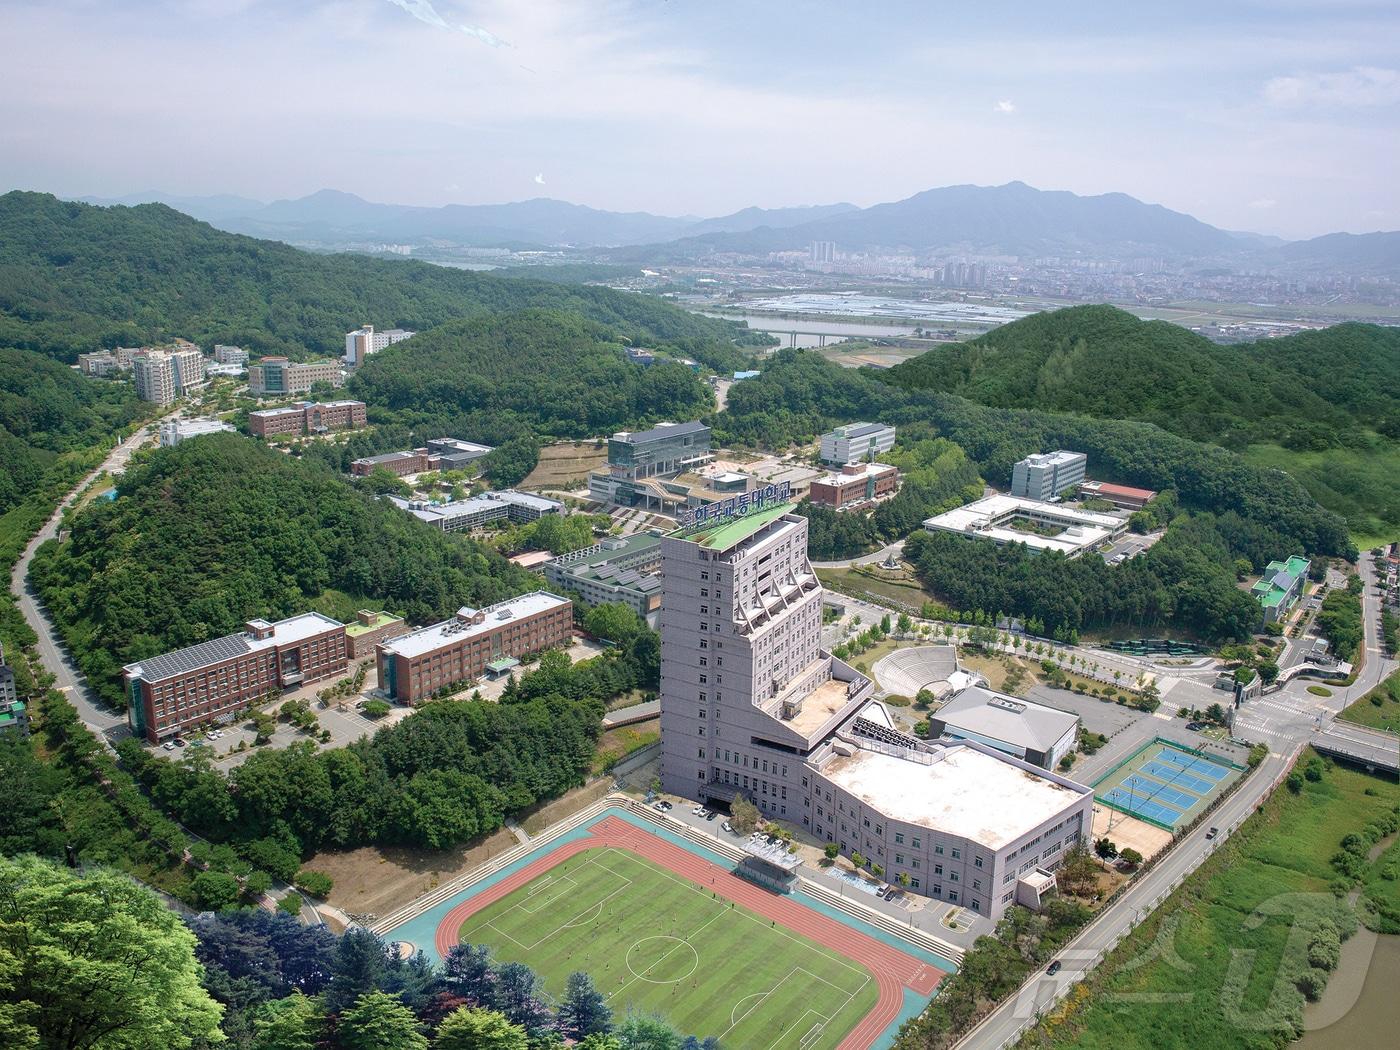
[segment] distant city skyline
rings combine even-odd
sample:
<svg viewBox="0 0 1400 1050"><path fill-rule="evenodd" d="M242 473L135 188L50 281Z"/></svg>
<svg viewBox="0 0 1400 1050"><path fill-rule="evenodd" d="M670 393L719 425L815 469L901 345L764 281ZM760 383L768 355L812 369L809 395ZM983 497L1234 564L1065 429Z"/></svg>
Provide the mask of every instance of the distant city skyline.
<svg viewBox="0 0 1400 1050"><path fill-rule="evenodd" d="M1166 9L1090 3L1054 9L1017 1L988 7L890 3L872 10L833 1L757 5L629 0L319 0L295 6L264 0L135 0L105 7L86 0L10 0L0 10L0 34L10 42L0 101L0 186L112 198L149 191L192 196L235 194L267 201L333 188L394 204L496 203L545 196L608 210L711 217L749 207L894 201L934 186L1012 182L1090 194L1119 191L1225 228L1300 238L1327 233L1400 229L1400 7L1366 0L1253 2L1225 7L1189 0Z"/></svg>

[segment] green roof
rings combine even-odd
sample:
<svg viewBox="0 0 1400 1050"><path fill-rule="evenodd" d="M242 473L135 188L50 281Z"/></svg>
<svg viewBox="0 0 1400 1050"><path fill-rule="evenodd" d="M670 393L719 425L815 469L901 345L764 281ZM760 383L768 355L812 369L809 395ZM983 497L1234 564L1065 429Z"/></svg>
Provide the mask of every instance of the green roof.
<svg viewBox="0 0 1400 1050"><path fill-rule="evenodd" d="M358 619L351 623L346 625L346 635L356 636L377 630L402 619L386 612L379 612L371 623L363 624Z"/></svg>
<svg viewBox="0 0 1400 1050"><path fill-rule="evenodd" d="M701 546L717 550L727 550L793 509L795 503L782 503L693 531L682 530L672 535L697 543Z"/></svg>
<svg viewBox="0 0 1400 1050"><path fill-rule="evenodd" d="M1261 605L1267 608L1271 608L1279 606L1282 602L1286 592L1277 588L1273 588L1269 593L1261 595L1259 598Z"/></svg>
<svg viewBox="0 0 1400 1050"><path fill-rule="evenodd" d="M487 670L496 673L513 668L519 665L520 661L516 658L507 656L495 659L485 665Z"/></svg>

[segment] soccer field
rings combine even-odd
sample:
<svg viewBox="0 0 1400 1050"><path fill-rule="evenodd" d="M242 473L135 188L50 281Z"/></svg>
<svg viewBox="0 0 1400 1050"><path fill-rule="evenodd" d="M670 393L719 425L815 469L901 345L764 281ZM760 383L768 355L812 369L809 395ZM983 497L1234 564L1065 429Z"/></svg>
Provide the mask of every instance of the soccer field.
<svg viewBox="0 0 1400 1050"><path fill-rule="evenodd" d="M765 1050L831 1050L874 1005L877 998L877 983L865 968L628 851L598 847L577 854L467 919L458 932L460 941L490 945L500 959L526 963L539 973L551 995L562 995L568 974L579 969L590 974L619 1017L629 1010L659 1014L684 1033L718 1037L724 1047Z"/></svg>

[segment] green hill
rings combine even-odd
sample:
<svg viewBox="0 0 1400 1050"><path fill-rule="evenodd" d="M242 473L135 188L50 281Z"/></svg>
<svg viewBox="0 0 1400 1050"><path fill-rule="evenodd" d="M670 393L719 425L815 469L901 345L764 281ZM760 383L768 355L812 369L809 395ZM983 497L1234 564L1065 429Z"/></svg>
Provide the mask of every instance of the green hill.
<svg viewBox="0 0 1400 1050"><path fill-rule="evenodd" d="M1400 329L1354 323L1248 344L1219 346L1179 326L1159 321L1145 322L1110 306L1088 306L1033 315L969 342L935 349L891 369L884 377L901 387L954 393L991 407L1033 409L1153 423L1175 434L1239 451L1258 465L1291 470L1323 505L1345 515L1353 532L1368 537L1400 530L1400 498L1387 480L1400 460Z"/></svg>
<svg viewBox="0 0 1400 1050"><path fill-rule="evenodd" d="M61 453L85 449L108 438L115 431L143 417L150 407L137 400L130 384L115 384L83 377L70 368L41 355L20 350L0 349L0 514L19 502L33 489Z"/></svg>
<svg viewBox="0 0 1400 1050"><path fill-rule="evenodd" d="M251 617L279 618L335 600L327 592L340 592L339 605L389 607L419 622L446 616L463 604L486 604L530 589L536 578L471 540L438 532L388 504L363 494L324 468L288 456L237 434L207 436L156 452L127 470L115 501L97 501L77 516L69 540L43 546L31 574L91 682L113 703L120 701L119 672L125 663L233 631Z"/></svg>
<svg viewBox="0 0 1400 1050"><path fill-rule="evenodd" d="M397 421L416 427L431 423L443 431L500 443L518 435L523 427L555 437L588 437L666 419L693 419L714 409L712 395L691 369L673 362L641 367L628 363L608 326L558 311L533 310L450 322L373 356L353 379L350 391L373 405L392 410Z"/></svg>
<svg viewBox="0 0 1400 1050"><path fill-rule="evenodd" d="M536 307L574 312L609 326L620 339L676 348L721 370L741 366L746 357L732 345L740 327L692 314L654 298L604 288L511 278L408 261L379 260L357 255L315 255L278 243L225 233L160 204L105 208L59 200L51 195L16 191L0 196L0 342L68 360L89 349L182 336L203 344L217 341L299 356L341 354L345 332L364 323L424 330L455 318Z"/></svg>

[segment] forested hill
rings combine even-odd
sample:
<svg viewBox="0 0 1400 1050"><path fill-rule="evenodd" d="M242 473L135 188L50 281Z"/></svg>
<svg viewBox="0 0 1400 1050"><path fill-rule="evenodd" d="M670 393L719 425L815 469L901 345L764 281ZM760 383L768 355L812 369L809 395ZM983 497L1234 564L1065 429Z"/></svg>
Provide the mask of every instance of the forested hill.
<svg viewBox="0 0 1400 1050"><path fill-rule="evenodd" d="M354 377L350 391L372 404L394 410L398 420L414 427L430 423L449 433L471 434L494 443L505 442L527 430L559 437L588 437L621 429L635 429L663 419L693 419L714 409L711 393L688 366L660 361L646 368L628 362L606 326L557 311L532 310L451 322L374 355Z"/></svg>
<svg viewBox="0 0 1400 1050"><path fill-rule="evenodd" d="M1086 415L997 408L979 405L963 397L930 390L908 389L883 382L889 373L845 370L814 354L787 350L778 353L759 378L732 387L726 411L717 416L717 442L779 446L810 438L838 423L872 418L895 424L926 423L964 448L990 483L1002 487L1009 484L1012 463L1030 453L1059 447L1086 451L1093 475L1102 479L1164 490L1175 489L1186 507L1217 512L1234 511L1282 551L1296 546L1311 553L1342 554L1351 547L1343 519L1319 506L1298 482L1280 471L1251 466L1240 457L1219 447L1194 442L1140 422L1094 419Z"/></svg>
<svg viewBox="0 0 1400 1050"><path fill-rule="evenodd" d="M37 486L42 475L61 453L87 448L106 439L110 434L144 416L151 407L139 401L130 385L101 382L80 376L70 368L42 355L11 349L0 349L0 514L19 502Z"/></svg>
<svg viewBox="0 0 1400 1050"><path fill-rule="evenodd" d="M885 377L899 386L957 393L988 406L1082 413L1102 418L1144 420L1184 436L1237 449L1261 441L1296 450L1313 450L1354 444L1357 431L1367 429L1400 438L1400 329L1354 323L1250 344L1221 346L1176 325L1159 321L1146 322L1110 306L1085 306L1032 315L968 342L935 349L891 369Z"/></svg>
<svg viewBox="0 0 1400 1050"><path fill-rule="evenodd" d="M66 360L93 348L182 336L207 345L215 341L299 356L342 353L344 333L364 323L423 330L450 320L485 313L541 307L575 312L609 326L619 339L676 348L721 370L741 366L745 357L732 346L738 328L730 323L695 315L650 297L596 287L517 279L400 260L388 261L353 255L314 255L280 243L224 233L160 204L106 208L61 201L51 195L16 191L0 196L0 346L19 346Z"/></svg>
<svg viewBox="0 0 1400 1050"><path fill-rule="evenodd" d="M281 618L330 601L339 607L389 607L420 623L444 617L463 604L482 605L531 589L536 578L467 538L445 535L388 505L359 492L325 468L296 459L234 434L207 436L156 452L127 471L114 502L96 501L76 517L69 540L43 546L31 574L89 678L109 700L120 700L119 669L125 663L237 630L250 617Z"/></svg>

